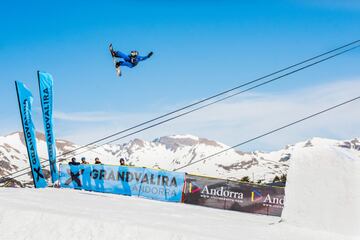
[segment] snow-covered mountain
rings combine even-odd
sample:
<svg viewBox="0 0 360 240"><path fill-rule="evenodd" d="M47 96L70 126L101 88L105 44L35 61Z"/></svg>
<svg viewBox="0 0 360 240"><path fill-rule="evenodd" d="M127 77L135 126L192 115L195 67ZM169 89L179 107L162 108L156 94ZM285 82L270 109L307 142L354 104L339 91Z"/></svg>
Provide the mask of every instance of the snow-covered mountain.
<svg viewBox="0 0 360 240"><path fill-rule="evenodd" d="M139 139L135 139L125 144L119 145L114 144L101 146L97 148L88 148L82 149L75 153L78 160L82 157L86 157L88 162L93 163L95 157L99 157L103 164L118 164L121 157L126 159L128 165L140 166L172 170L181 167L210 155L228 148L228 146L219 142L190 135L175 135L158 138L152 141L146 141ZM185 172L209 176L239 180L247 175L251 181L258 182L271 182L275 176L280 176L287 173L292 157L293 151L301 149L305 150L313 146L330 146L343 149L346 149L347 154L353 154L360 158L360 143L359 139L355 139L348 141L342 141L318 138L314 138L310 140L287 146L282 150L266 153L257 151L255 152L243 152L231 150L219 155L189 166L180 170ZM24 139L22 133L17 132L1 137L0 138L0 177L2 177L29 166ZM80 146L65 140L57 140L57 151L58 155L72 150ZM42 161L46 161L47 156L46 145L43 134L37 132L37 144L40 157ZM18 178L10 184L10 186L31 184L31 175L29 173ZM74 153L68 155L59 157L59 160L66 162L72 157ZM47 166L44 173L48 175Z"/></svg>

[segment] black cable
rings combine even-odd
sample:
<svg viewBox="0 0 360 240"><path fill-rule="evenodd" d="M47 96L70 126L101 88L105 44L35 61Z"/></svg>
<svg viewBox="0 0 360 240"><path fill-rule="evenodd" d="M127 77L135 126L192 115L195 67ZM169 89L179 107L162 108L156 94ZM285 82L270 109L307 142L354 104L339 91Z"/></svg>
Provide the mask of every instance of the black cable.
<svg viewBox="0 0 360 240"><path fill-rule="evenodd" d="M7 179L10 174L6 176L4 176L1 178L0 179L0 184L4 182L5 181L7 181L3 184L6 185L7 182L11 180L16 178L17 177L13 178L15 177L8 179ZM44 160L43 162L49 161L45 158L40 157L38 158ZM28 162L28 159L24 159L22 158L17 160L21 160L27 162ZM17 176L18 177L25 175L31 172L29 171L30 172L26 172L25 174ZM25 168L21 170L27 169L28 168Z"/></svg>
<svg viewBox="0 0 360 240"><path fill-rule="evenodd" d="M335 54L323 59L290 72L264 82L251 87L241 91L209 103L188 111L175 116L164 120L146 127L130 133L120 137L104 143L96 146L93 147L95 148L89 148L91 149L95 149L100 147L106 144L109 144L125 138L154 127L165 123L170 121L181 117L187 115L191 113L210 106L240 94L251 90L277 80L285 77L292 74L320 63L327 60L335 57L344 53L352 50L360 46L355 46L355 47L345 50L339 53ZM90 150L88 150L85 151L74 155L75 156L86 152Z"/></svg>
<svg viewBox="0 0 360 240"><path fill-rule="evenodd" d="M178 168L176 168L172 171L176 171L184 168L194 164L205 160L221 154L225 152L235 148L253 141L271 134L296 124L314 117L334 109L352 102L360 99L360 96L354 98L336 105L328 108L326 109L310 115L301 119L285 125L283 126L267 132L250 139L243 142L230 147L221 151L215 153L203 158L190 163Z"/></svg>
<svg viewBox="0 0 360 240"><path fill-rule="evenodd" d="M342 49L360 42L360 39L346 44L339 47L318 55L305 60L300 62L284 68L256 79L245 83L235 87L216 94L206 98L180 108L160 116L138 124L134 126L117 132L87 144L82 146L78 148L62 154L62 156L71 153L102 141L113 137L126 132L155 121L165 117L181 111L189 108L212 99L230 92L259 81L279 73L285 71L313 60L329 54L338 50Z"/></svg>
<svg viewBox="0 0 360 240"><path fill-rule="evenodd" d="M189 166L205 160L221 154L225 152L235 148L266 136L286 128L314 117L334 109L352 102L360 99L360 96L354 98L349 100L333 106L326 109L310 115L301 119L285 125L283 126L267 132L245 141L213 154L190 163L178 168L173 169L173 171L176 171L185 168ZM28 172L9 179L6 179L6 181L3 186L7 184L8 181L27 174ZM278 162L277 162L277 164L283 164ZM264 160L267 161L269 160Z"/></svg>
<svg viewBox="0 0 360 240"><path fill-rule="evenodd" d="M108 144L119 140L135 134L146 130L164 123L175 119L201 109L209 106L237 95L250 90L274 81L302 70L337 56L343 54L356 48L360 46L356 46L351 48L332 55L328 57L313 63L280 76L262 83L254 86L245 90L238 92L210 103L194 109L178 115L174 117L164 120L160 122L141 129L121 137L105 143L97 146L96 145L95 149L106 144ZM70 151L59 155L58 157L70 154L81 149L90 145L92 144L88 144ZM29 167L24 169L23 169L6 176L7 177L11 176L22 171L29 169ZM80 153L73 155L75 156L81 154L88 151L92 149L92 148ZM139 125L138 126L130 128L128 129L132 129L138 127ZM15 178L21 176L26 174L24 174L14 177ZM354 42L354 43L360 41L360 40ZM98 141L101 141L105 139L102 139ZM47 161L44 161L40 163L43 163ZM42 166L45 167L49 165L47 165ZM124 130L123 132L124 132L128 130ZM57 162L61 162L61 159L60 161Z"/></svg>
<svg viewBox="0 0 360 240"><path fill-rule="evenodd" d="M95 144L102 141L113 137L126 132L155 121L165 117L181 111L189 108L212 99L225 94L231 92L240 88L251 84L285 71L313 60L329 54L360 42L360 40L357 40L344 45L326 52L315 56L300 62L284 68L256 79L227 90L216 94L196 102L185 106L160 116L141 123L134 126L115 133L99 139L84 145L80 147L57 156L58 157L64 156L79 150Z"/></svg>
<svg viewBox="0 0 360 240"><path fill-rule="evenodd" d="M147 121L134 126L116 133L92 142L75 149L69 151L61 154L57 156L57 158L74 152L102 141L120 134L126 132L162 118L191 107L225 94L233 91L240 88L256 82L268 77L287 70L328 54L352 45L356 43L360 42L360 40L357 40L337 48L295 64L277 71L233 88L204 99L176 110ZM238 92L210 103L194 109L192 110L160 122L141 129L116 139L97 146L95 148L111 143L140 132L172 120L209 106L237 95L274 81L299 71L340 55L359 47L359 45L351 48L340 52L331 56L315 62L270 80L254 86L243 91ZM13 175L23 171L29 169L29 167L27 167L0 178L0 182L5 178ZM14 178L21 176L26 174L21 174L23 175L15 176ZM45 162L44 160L41 164ZM42 166L46 167L47 165ZM86 150L86 152L90 150Z"/></svg>

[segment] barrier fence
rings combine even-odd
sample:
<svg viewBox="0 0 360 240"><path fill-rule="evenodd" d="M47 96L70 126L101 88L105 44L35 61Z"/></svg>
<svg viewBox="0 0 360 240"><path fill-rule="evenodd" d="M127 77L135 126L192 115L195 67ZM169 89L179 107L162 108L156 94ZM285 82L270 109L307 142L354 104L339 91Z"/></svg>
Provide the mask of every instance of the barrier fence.
<svg viewBox="0 0 360 240"><path fill-rule="evenodd" d="M97 165L60 165L60 186L64 188L69 188L82 189L92 191L142 197L159 200L173 202L181 202L182 196L182 191L184 184L185 173L173 172L161 170L156 170L145 168L141 168L121 166Z"/></svg>
<svg viewBox="0 0 360 240"><path fill-rule="evenodd" d="M212 178L176 172L143 168L122 166L100 165L62 165L60 167L60 187L67 188L84 189L84 190L141 197L172 202L183 202L187 204L192 204L210 207L251 213L280 216L284 205L284 188L261 185L250 184L222 179Z"/></svg>
<svg viewBox="0 0 360 240"><path fill-rule="evenodd" d="M234 181L206 177L186 174L185 186L184 190L183 199L184 203L192 204L210 207L244 212L261 214L277 216L281 216L284 202L284 188L261 185L247 184Z"/></svg>

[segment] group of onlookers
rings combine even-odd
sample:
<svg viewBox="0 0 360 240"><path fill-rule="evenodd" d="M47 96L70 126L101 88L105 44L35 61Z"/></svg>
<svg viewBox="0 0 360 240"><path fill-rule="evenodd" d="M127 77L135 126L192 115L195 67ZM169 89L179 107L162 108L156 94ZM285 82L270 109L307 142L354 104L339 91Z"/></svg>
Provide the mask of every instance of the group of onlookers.
<svg viewBox="0 0 360 240"><path fill-rule="evenodd" d="M85 157L83 157L81 158L81 162L78 162L75 157L72 157L71 162L70 160L69 165L76 165L85 164L89 164L89 162L87 162ZM125 166L126 164L125 165L125 160L124 158L120 158L119 163L120 165ZM97 156L94 160L94 163L97 164L102 164L99 158Z"/></svg>

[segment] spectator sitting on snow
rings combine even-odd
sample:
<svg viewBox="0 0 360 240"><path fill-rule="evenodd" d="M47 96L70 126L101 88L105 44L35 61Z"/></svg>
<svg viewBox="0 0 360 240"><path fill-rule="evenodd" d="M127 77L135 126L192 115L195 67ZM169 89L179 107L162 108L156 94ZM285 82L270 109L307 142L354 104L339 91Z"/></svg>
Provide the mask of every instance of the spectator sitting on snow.
<svg viewBox="0 0 360 240"><path fill-rule="evenodd" d="M121 166L125 166L126 165L125 162L124 158L120 158L120 162L119 160Z"/></svg>
<svg viewBox="0 0 360 240"><path fill-rule="evenodd" d="M96 157L95 160L95 164L102 164L98 157Z"/></svg>
<svg viewBox="0 0 360 240"><path fill-rule="evenodd" d="M76 161L76 159L74 156L71 160L71 162L69 162L69 165L80 165L80 163Z"/></svg>
<svg viewBox="0 0 360 240"><path fill-rule="evenodd" d="M81 164L88 164L90 163L86 161L85 157L82 157L81 160Z"/></svg>

